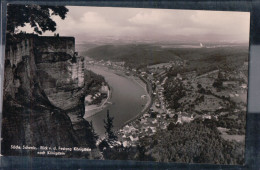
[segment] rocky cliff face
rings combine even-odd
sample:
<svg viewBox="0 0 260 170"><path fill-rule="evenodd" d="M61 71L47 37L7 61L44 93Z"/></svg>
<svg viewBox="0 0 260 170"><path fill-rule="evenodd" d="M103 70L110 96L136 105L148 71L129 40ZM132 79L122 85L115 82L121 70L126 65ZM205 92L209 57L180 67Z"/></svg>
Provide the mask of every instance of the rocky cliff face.
<svg viewBox="0 0 260 170"><path fill-rule="evenodd" d="M92 134L89 128L89 123L82 118L84 111L84 98L87 88L84 79L84 59L75 53L74 37L41 37L34 35L20 35L8 40L6 48L5 70L4 93L3 116L3 135L2 154L7 155L17 154L17 150L11 150L9 145L19 145L40 146L40 145L69 147L76 146L89 146L88 136ZM23 154L24 150L19 153Z"/></svg>
<svg viewBox="0 0 260 170"><path fill-rule="evenodd" d="M64 110L70 109L79 105L81 99L80 95L84 95L83 90L84 92L84 58L79 56L75 53L74 38L70 37L39 37L35 43L36 64L38 76L45 92L48 98L52 104Z"/></svg>

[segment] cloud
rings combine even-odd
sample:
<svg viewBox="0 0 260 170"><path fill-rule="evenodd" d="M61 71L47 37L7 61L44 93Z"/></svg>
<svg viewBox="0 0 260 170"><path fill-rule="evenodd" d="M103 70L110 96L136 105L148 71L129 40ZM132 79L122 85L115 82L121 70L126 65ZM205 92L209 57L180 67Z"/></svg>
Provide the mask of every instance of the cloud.
<svg viewBox="0 0 260 170"><path fill-rule="evenodd" d="M89 38L91 36L101 39L108 36L123 39L126 37L131 37L138 40L143 39L160 40L169 39L176 40L175 37L189 36L194 39L194 37L207 37L209 41L214 41L217 37L224 41L249 41L249 20L250 16L249 13L243 12L204 11L190 10L155 9L129 8L91 7L83 7L69 6L69 11L67 17L63 20L56 16L53 18L57 24L57 32L62 36L75 36L77 41L82 41ZM43 35L54 35L50 32L47 32ZM24 29L29 30L28 26Z"/></svg>
<svg viewBox="0 0 260 170"><path fill-rule="evenodd" d="M191 19L196 25L198 27L203 28L201 27L207 28L208 33L212 32L224 34L237 34L249 36L249 30L250 14L245 12L231 12L211 11L197 11L195 15L192 15Z"/></svg>
<svg viewBox="0 0 260 170"><path fill-rule="evenodd" d="M101 16L97 13L93 12L87 12L83 15L84 16L80 18L80 23L79 21L80 26L82 26L84 28L95 28L93 29L100 28L104 28L109 26L109 22L108 24L107 21Z"/></svg>
<svg viewBox="0 0 260 170"><path fill-rule="evenodd" d="M144 25L142 24L149 25L156 25L163 22L165 17L167 16L164 12L157 10L155 11L145 11L137 13L136 15L131 18L128 19L129 22L135 24L139 24Z"/></svg>

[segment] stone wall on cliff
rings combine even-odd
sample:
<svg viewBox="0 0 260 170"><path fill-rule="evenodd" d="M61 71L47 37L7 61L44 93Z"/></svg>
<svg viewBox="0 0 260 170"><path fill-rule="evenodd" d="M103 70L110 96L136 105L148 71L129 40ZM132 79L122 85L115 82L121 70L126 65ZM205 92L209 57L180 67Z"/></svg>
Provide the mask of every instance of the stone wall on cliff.
<svg viewBox="0 0 260 170"><path fill-rule="evenodd" d="M56 52L63 52L73 56L75 52L75 38L73 37L69 37L51 36L35 36L35 40L36 38L37 40L34 45L40 53L45 53L45 52L49 53Z"/></svg>

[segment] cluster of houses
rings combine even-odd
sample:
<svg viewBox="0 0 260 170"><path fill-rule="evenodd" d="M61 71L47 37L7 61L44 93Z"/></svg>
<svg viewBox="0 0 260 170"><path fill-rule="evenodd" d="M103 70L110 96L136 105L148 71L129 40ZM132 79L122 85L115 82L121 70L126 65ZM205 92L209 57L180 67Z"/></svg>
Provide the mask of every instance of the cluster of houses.
<svg viewBox="0 0 260 170"><path fill-rule="evenodd" d="M163 121L163 118L158 116L159 117L152 118L151 115L152 114L146 113L139 118L123 127L123 128L119 130L117 135L118 135L120 142L121 140L124 147L132 146L136 146L141 138L143 138L148 135L149 136L153 135L154 134L160 129L166 129L168 125L168 123Z"/></svg>
<svg viewBox="0 0 260 170"><path fill-rule="evenodd" d="M152 112L144 113L141 117L130 123L125 126L117 132L118 140L121 141L122 145L125 147L133 146L137 146L139 142L139 139L144 138L148 136L154 135L157 132L161 130L167 130L168 127L170 123L179 124L181 124L185 122L189 122L197 118L208 119L212 119L212 117L218 118L216 116L205 114L201 115L197 115L189 114L185 112L179 112L175 113L171 111L166 112L168 113L157 113L156 117L152 117Z"/></svg>
<svg viewBox="0 0 260 170"><path fill-rule="evenodd" d="M108 61L100 60L101 61L88 60L87 63L88 64L92 65L97 64L104 66L105 66L115 69L119 69L124 70L125 68L125 62L113 62L109 60Z"/></svg>
<svg viewBox="0 0 260 170"><path fill-rule="evenodd" d="M108 97L109 95L109 87L103 83L103 84L99 90L99 91L94 92L93 94L88 94L90 95L85 96L85 105L99 104L102 100L103 99Z"/></svg>

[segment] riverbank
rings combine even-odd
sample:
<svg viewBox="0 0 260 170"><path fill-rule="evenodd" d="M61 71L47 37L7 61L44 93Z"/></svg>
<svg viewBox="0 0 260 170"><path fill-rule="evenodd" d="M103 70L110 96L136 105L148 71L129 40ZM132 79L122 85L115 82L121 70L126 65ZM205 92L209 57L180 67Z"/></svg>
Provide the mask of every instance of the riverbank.
<svg viewBox="0 0 260 170"><path fill-rule="evenodd" d="M146 95L147 101L147 102L142 111L137 115L131 119L127 121L118 129L116 130L119 130L123 128L125 126L139 118L145 113L149 110L153 103L152 90L152 85L147 81L149 80L145 80L143 77L139 76L141 77L138 77L142 82L146 84L146 86L144 87L140 84L138 83L140 86L144 88L147 93Z"/></svg>
<svg viewBox="0 0 260 170"><path fill-rule="evenodd" d="M103 98L100 104L92 105L86 105L85 103L85 113L83 117L85 119L89 118L89 117L93 116L99 112L107 107L109 103L109 99L110 99L112 95L112 91L110 87L109 86L110 85L106 85L108 86L107 93L107 96L104 100ZM85 102L86 104L86 101Z"/></svg>

